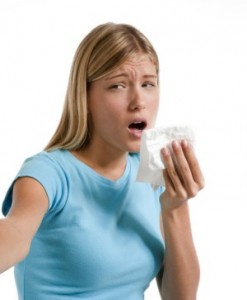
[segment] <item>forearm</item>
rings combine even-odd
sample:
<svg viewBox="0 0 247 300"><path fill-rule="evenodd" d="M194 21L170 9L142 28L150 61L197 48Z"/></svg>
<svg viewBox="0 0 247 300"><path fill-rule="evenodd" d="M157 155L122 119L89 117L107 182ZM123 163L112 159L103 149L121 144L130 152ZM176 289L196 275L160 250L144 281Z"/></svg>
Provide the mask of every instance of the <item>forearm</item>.
<svg viewBox="0 0 247 300"><path fill-rule="evenodd" d="M164 211L162 217L163 226L166 246L164 269L161 286L161 292L164 300L195 300L199 281L199 265L193 241L190 222L188 206L186 202L185 204L173 210Z"/></svg>
<svg viewBox="0 0 247 300"><path fill-rule="evenodd" d="M23 239L21 234L11 221L7 219L0 219L0 273L1 273L13 266L24 258L27 254L29 249L29 245Z"/></svg>

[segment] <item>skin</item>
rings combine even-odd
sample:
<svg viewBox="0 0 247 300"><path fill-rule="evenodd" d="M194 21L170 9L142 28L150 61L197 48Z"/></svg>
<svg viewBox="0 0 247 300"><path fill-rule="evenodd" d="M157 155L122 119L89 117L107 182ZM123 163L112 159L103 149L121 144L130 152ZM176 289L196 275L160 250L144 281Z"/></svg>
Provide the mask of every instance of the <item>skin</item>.
<svg viewBox="0 0 247 300"><path fill-rule="evenodd" d="M158 81L155 66L146 56L137 56L136 58L126 62L117 70L106 77L92 83L88 93L88 107L92 125L92 132L91 141L87 147L81 151L72 151L73 155L87 164L100 174L112 180L116 180L123 174L126 164L126 156L128 152L137 152L140 148L141 131L128 128L131 123L144 120L147 128L153 127L157 115L159 100L159 92ZM157 281L162 299L169 300L195 300L199 277L199 267L191 232L188 204L188 199L193 197L204 187L204 179L192 147L185 141L178 143L174 141L172 147L177 164L174 164L173 157L167 147L162 150L163 161L165 165L164 176L166 184L166 190L161 197L161 203L163 208L161 218L161 229L164 235L166 246L164 265L157 277ZM13 204L9 213L5 219L0 220L0 240L5 242L0 244L0 257L6 258L0 261L0 272L9 268L25 257L28 253L31 242L48 208L48 199L42 186L32 178L21 178L16 181L13 192Z"/></svg>
<svg viewBox="0 0 247 300"><path fill-rule="evenodd" d="M92 83L88 92L88 108L93 128L91 141L88 147L84 151L71 152L76 156L101 174L113 180L119 178L122 174L124 170L126 162L126 154L129 152L136 152L140 150L141 131L130 130L129 125L135 121L145 120L147 128L153 127L158 110L159 98L159 93L158 80L154 64L144 56L142 56L125 63L116 71L105 77Z"/></svg>
<svg viewBox="0 0 247 300"><path fill-rule="evenodd" d="M188 199L195 197L200 190L204 187L204 178L199 165L198 161L192 148L185 140L180 143L173 141L172 148L176 161L176 165L168 148L163 148L162 153L165 166L164 177L166 184L166 190L161 197L161 203L163 207L161 222L165 239L166 249L163 269L157 277L158 284L162 298L166 300L195 300L196 297L200 274L199 265L193 241L188 205Z"/></svg>

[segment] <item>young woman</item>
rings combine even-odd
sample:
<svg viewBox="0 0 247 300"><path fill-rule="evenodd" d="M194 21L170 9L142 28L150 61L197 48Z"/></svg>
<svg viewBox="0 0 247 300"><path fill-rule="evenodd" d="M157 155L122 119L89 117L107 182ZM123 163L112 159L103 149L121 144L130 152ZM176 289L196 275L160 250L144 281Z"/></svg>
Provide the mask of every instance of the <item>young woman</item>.
<svg viewBox="0 0 247 300"><path fill-rule="evenodd" d="M176 161L176 167L169 149L165 147L162 152L165 167L164 174L167 189L160 187L154 191L150 184L135 182L139 161L140 142L142 131L154 126L159 103L159 66L157 54L147 38L139 31L130 25L107 23L96 27L84 39L79 46L72 66L64 108L58 128L45 150L26 160L7 193L3 203L3 212L6 217L0 221L0 269L1 273L15 264L15 277L20 300L42 300L83 299L112 300L119 299L138 300L143 299L144 292L152 279L156 276L162 300L195 300L199 279L199 268L191 232L187 200L197 194L204 184L203 176L193 150L185 140L181 142L173 141L172 147Z"/></svg>

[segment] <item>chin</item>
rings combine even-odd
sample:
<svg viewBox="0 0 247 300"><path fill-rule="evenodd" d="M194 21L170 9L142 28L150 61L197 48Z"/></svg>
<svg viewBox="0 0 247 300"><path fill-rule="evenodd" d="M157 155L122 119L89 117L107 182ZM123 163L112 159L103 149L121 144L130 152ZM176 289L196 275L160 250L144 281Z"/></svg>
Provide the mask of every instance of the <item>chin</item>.
<svg viewBox="0 0 247 300"><path fill-rule="evenodd" d="M130 153L139 153L140 151L140 143L137 145L133 145L127 148L129 149L127 151Z"/></svg>

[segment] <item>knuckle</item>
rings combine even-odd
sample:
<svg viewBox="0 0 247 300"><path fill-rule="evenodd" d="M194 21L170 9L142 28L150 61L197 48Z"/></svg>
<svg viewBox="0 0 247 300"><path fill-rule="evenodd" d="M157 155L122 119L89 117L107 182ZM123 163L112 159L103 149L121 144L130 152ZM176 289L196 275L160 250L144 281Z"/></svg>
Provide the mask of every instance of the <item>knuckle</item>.
<svg viewBox="0 0 247 300"><path fill-rule="evenodd" d="M198 161L195 159L191 161L191 167L194 169L198 169L199 168Z"/></svg>
<svg viewBox="0 0 247 300"><path fill-rule="evenodd" d="M191 170L189 169L188 165L185 165L180 168L182 168L182 172L186 174L187 173Z"/></svg>
<svg viewBox="0 0 247 300"><path fill-rule="evenodd" d="M205 186L205 182L204 177L199 183L198 185L200 190L202 190Z"/></svg>
<svg viewBox="0 0 247 300"><path fill-rule="evenodd" d="M176 178L178 176L175 168L171 168L170 172L170 176L173 178Z"/></svg>
<svg viewBox="0 0 247 300"><path fill-rule="evenodd" d="M178 200L181 202L187 201L188 197L188 196L187 192L183 191L181 191L178 196Z"/></svg>
<svg viewBox="0 0 247 300"><path fill-rule="evenodd" d="M191 198L195 197L197 195L198 191L198 190L197 186L193 185L194 186L190 186L188 189L188 197Z"/></svg>

